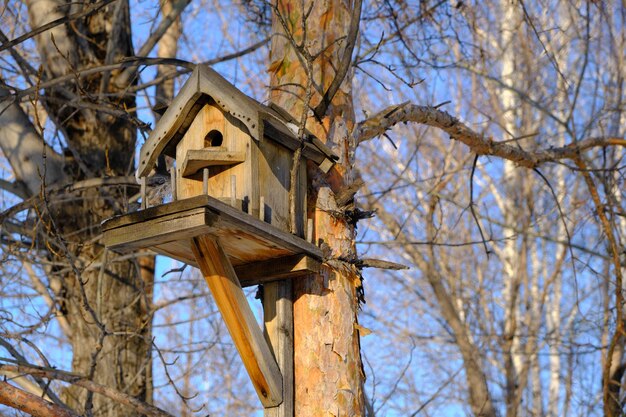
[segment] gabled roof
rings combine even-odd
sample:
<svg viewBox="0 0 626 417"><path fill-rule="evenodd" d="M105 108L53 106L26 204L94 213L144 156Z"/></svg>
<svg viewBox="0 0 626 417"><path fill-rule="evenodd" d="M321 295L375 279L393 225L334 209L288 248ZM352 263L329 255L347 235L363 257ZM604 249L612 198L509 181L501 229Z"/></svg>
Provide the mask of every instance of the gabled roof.
<svg viewBox="0 0 626 417"><path fill-rule="evenodd" d="M209 67L204 65L198 65L150 134L140 151L140 158L136 174L137 178L147 176L155 165L160 154L164 153L174 157L176 144L181 140L196 115L205 104L212 102L225 112L241 121L255 140L259 141L265 136L293 150L301 144L296 134L288 127L288 121L277 111L250 98ZM325 172L339 158L318 139L313 137L311 143L307 142L303 151L303 156L316 162Z"/></svg>

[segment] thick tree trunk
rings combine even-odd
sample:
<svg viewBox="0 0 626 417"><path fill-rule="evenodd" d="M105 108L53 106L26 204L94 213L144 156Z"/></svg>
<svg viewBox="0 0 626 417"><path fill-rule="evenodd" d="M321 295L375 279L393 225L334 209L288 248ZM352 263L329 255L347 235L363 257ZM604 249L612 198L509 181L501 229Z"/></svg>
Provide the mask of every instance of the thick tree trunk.
<svg viewBox="0 0 626 417"><path fill-rule="evenodd" d="M309 207L315 207L315 211L308 214L315 224L315 241L327 249L331 259L320 274L296 281L294 290L295 416L364 416L363 375L361 363L357 322L358 301L357 292L361 284L358 273L353 266L337 259L349 260L356 258L353 227L341 216L331 216L329 212L340 213L342 208L337 206L334 195L352 181L352 170L354 146L350 138L354 123L351 89L350 72L334 97L328 110L320 121L306 116L307 128L328 144L342 158L328 175L324 175L315 167L309 167ZM333 80L343 52L350 22L353 5L351 1L334 0L326 2L279 1L273 17L274 33L285 34L286 27L288 36L274 36L271 48L271 100L291 113L296 120L302 120L303 111L316 107ZM290 38L313 55L323 51L315 60L307 62L306 56L298 55ZM310 103L306 103L308 85L313 89ZM312 84L308 82L309 69L312 74ZM309 17L302 15L310 9Z"/></svg>
<svg viewBox="0 0 626 417"><path fill-rule="evenodd" d="M71 329L72 370L97 382L145 401L150 399L151 355L151 318L152 276L148 271L150 264L143 272L136 261L116 261L116 255L106 251L98 241L100 221L125 210L123 202L131 191L120 188L91 188L70 193L48 195L46 201L50 216L45 221L45 247L56 266L62 263L68 266L52 272L59 275L61 283L59 294L64 303L62 307ZM46 108L64 134L68 146L64 170L67 181L79 181L87 178L128 175L132 169L137 127L132 121L135 100L133 96L124 94L126 83L116 85L118 72L94 75L47 89L43 98ZM39 34L35 39L41 58L42 78L49 79L69 74L80 68L114 62L132 54L128 1L110 3L99 12ZM63 393L68 405L82 413L92 411L94 416L134 416L139 414L114 402L76 387L70 387ZM31 27L37 27L89 7L89 3L69 3L59 0L27 0ZM95 263L101 263L100 268L88 268ZM38 194L39 190L31 189L31 193Z"/></svg>

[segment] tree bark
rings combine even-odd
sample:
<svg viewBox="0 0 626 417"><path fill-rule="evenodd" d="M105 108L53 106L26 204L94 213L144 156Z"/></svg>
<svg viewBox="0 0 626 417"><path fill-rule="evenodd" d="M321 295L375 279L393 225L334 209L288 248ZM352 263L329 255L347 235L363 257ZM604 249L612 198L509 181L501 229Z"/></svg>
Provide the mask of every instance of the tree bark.
<svg viewBox="0 0 626 417"><path fill-rule="evenodd" d="M358 301L357 292L361 285L358 272L353 265L339 260L352 260L356 258L354 227L341 216L330 216L329 211L340 212L341 208L336 205L334 195L353 181L354 144L351 138L354 122L351 88L351 70L341 84L328 109L319 121L309 116L333 81L336 69L340 68L351 21L351 12L356 5L351 1L305 2L288 0L279 2L274 9L273 32L280 35L272 37L270 70L271 76L271 101L289 111L296 120L306 120L307 128L328 144L340 157L338 164L325 176L315 167L309 166L309 208L308 218L314 218L316 242L326 249L332 261L327 263L320 274L297 280L294 284L294 322L295 416L360 416L365 415L363 389L364 374L362 370L357 322Z"/></svg>
<svg viewBox="0 0 626 417"><path fill-rule="evenodd" d="M16 409L25 412L34 417L78 417L78 415L66 409L42 399L41 397L19 389L3 381L0 384L0 403Z"/></svg>
<svg viewBox="0 0 626 417"><path fill-rule="evenodd" d="M62 307L71 329L72 370L96 382L145 401L149 400L150 384L151 318L149 311L151 302L152 278L142 273L136 261L116 261L114 254L108 253L98 241L100 221L123 211L128 192L124 187L103 187L65 193L59 192L44 196L44 206L48 215L44 220L42 249L49 249L49 256L57 265L61 262L68 266L51 272L58 274L62 283L59 298L65 300ZM48 112L64 135L67 143L63 171L65 180L74 182L93 177L128 175L132 169L137 127L133 122L135 103L134 97L124 93L127 84L116 84L118 72L91 74L66 84L46 89L42 99ZM123 0L108 5L99 12L56 27L34 37L41 58L42 78L46 80L70 74L83 67L115 62L132 55L129 4ZM137 416L141 414L115 402L77 387L70 387L64 391L65 402L75 410L99 416ZM86 4L52 0L27 0L31 28L35 28L90 6ZM98 260L102 262L102 268L86 270L87 266ZM34 183L28 187L33 195L39 194Z"/></svg>

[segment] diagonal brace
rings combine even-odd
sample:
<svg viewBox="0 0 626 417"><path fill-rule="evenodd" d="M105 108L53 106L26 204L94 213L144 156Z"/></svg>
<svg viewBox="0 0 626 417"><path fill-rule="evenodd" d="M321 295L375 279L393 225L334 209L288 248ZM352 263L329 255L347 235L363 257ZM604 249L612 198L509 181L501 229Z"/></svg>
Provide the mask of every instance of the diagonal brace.
<svg viewBox="0 0 626 417"><path fill-rule="evenodd" d="M205 235L196 237L191 240L191 247L199 267L211 291L235 345L257 393L264 407L271 407L279 405L283 401L282 394L282 376L276 361L251 310L233 267L217 239Z"/></svg>

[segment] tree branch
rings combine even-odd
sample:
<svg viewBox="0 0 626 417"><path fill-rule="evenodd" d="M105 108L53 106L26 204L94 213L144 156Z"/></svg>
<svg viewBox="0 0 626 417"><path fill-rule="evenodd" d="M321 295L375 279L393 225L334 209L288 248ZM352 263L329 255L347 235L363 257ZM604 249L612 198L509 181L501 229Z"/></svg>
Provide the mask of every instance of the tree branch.
<svg viewBox="0 0 626 417"><path fill-rule="evenodd" d="M168 29L176 20L191 1L192 0L181 0L173 2L172 9L161 21L158 26L138 51L136 55L141 56L147 55L156 45L159 41L166 33ZM123 73L118 76L116 82L119 85L125 85L136 67L137 66L130 66L125 69Z"/></svg>
<svg viewBox="0 0 626 417"><path fill-rule="evenodd" d="M91 392L105 396L121 404L131 407L140 413L150 417L173 417L172 415L159 408L139 400L129 395L103 385L94 382L82 376L54 369L45 368L32 365L12 365L0 364L0 371L6 371L40 376L46 378L59 380L84 388Z"/></svg>
<svg viewBox="0 0 626 417"><path fill-rule="evenodd" d="M89 16L108 4L117 0L105 0L79 12L59 18L38 27L25 34L22 35L10 41L2 39L2 43L0 46L0 52L24 42L29 39L58 26L80 18Z"/></svg>
<svg viewBox="0 0 626 417"><path fill-rule="evenodd" d="M35 96L40 89L45 89L68 82L73 82L93 74L122 69L137 65L144 65L148 66L157 65L167 65L181 67L185 69L172 74L169 74L161 79L142 86L132 87L126 91L132 92L141 90L171 77L175 77L189 73L198 65L186 60L171 58L145 57L134 56L125 58L119 62L108 65L100 65L79 69L74 71L70 74L59 76L40 83L39 85L28 88L22 90L16 89L12 96L17 99ZM200 63L199 65L213 65L235 59L252 52L263 46L269 42L270 38L266 38L257 42L242 50L238 51Z"/></svg>
<svg viewBox="0 0 626 417"><path fill-rule="evenodd" d="M352 64L352 54L355 46L359 28L362 5L362 0L354 0L357 2L354 6L345 47L342 56L339 67L331 84L328 89L324 94L319 104L315 107L314 112L319 121L325 114L331 102L344 80L346 75Z"/></svg>
<svg viewBox="0 0 626 417"><path fill-rule="evenodd" d="M63 157L55 152L44 142L23 110L11 97L7 97L9 93L4 86L0 85L0 147L12 167L16 180L20 181L26 185L31 196L39 193L43 177L48 185L63 181L65 176L63 172Z"/></svg>
<svg viewBox="0 0 626 417"><path fill-rule="evenodd" d="M38 396L17 388L4 381L0 381L0 403L20 411L25 412L34 417L80 417L79 415L67 409L51 403Z"/></svg>
<svg viewBox="0 0 626 417"><path fill-rule="evenodd" d="M596 137L574 142L562 147L552 148L536 151L526 151L507 142L496 142L492 138L476 132L448 113L429 106L420 106L407 103L388 107L370 118L359 123L354 133L357 143L364 142L380 135L398 124L409 122L417 123L438 128L449 134L451 138L462 142L478 155L488 155L497 156L514 162L523 167L534 168L546 162L554 162L565 159L577 161L581 152L593 148L611 146L619 146L626 147L626 139L617 137Z"/></svg>

